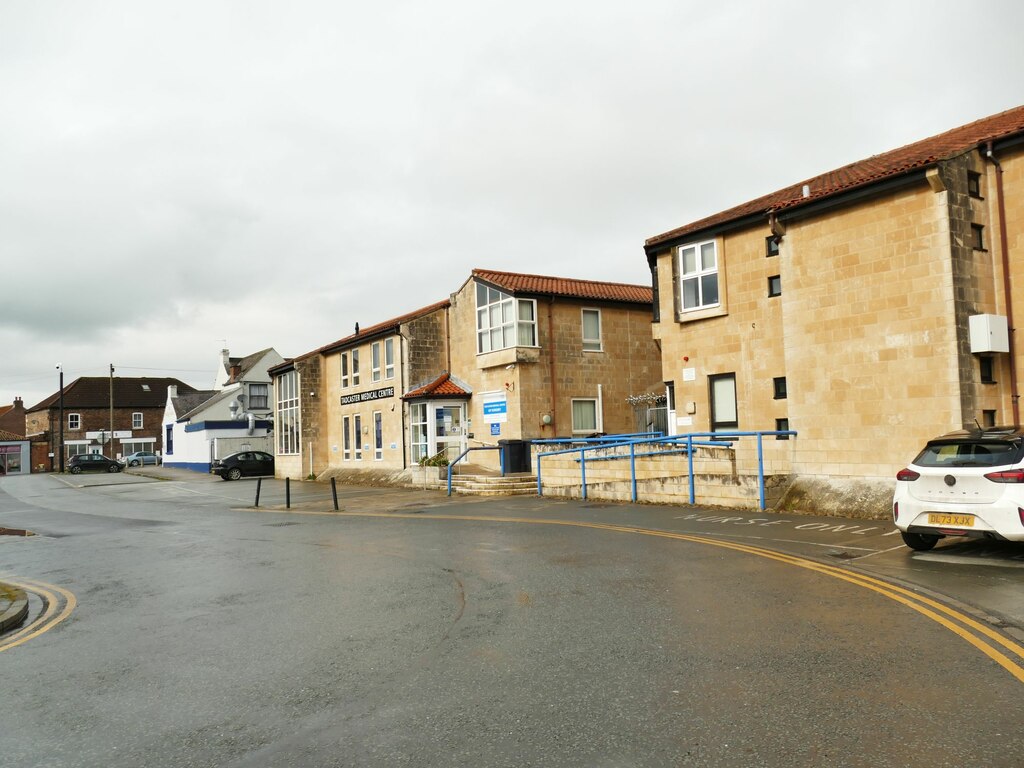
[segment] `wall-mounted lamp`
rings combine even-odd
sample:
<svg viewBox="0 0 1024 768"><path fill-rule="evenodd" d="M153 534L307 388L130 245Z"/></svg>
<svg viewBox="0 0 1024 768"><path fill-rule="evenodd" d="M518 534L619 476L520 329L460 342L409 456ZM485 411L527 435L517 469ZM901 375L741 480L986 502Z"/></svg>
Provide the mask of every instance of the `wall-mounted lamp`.
<svg viewBox="0 0 1024 768"><path fill-rule="evenodd" d="M550 413L544 413L541 418L541 423L544 425L550 425L553 419Z"/></svg>
<svg viewBox="0 0 1024 768"><path fill-rule="evenodd" d="M516 368L516 364L515 363L511 363L505 367L505 371L506 370L510 371L515 369Z"/></svg>

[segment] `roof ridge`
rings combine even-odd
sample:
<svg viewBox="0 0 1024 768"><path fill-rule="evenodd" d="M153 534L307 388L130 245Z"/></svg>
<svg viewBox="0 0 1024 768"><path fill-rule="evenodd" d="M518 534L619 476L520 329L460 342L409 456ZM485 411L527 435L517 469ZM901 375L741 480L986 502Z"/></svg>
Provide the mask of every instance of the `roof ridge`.
<svg viewBox="0 0 1024 768"><path fill-rule="evenodd" d="M533 278L600 285L649 288L649 285L612 281L604 281L581 278L564 277L552 275L548 275L520 272L513 272L489 269L475 268L472 274L486 273L516 277Z"/></svg>

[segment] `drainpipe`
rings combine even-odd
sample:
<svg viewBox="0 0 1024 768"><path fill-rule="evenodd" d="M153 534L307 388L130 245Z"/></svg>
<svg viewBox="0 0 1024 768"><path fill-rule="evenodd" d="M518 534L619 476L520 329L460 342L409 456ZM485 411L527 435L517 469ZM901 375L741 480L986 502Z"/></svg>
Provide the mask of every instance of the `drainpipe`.
<svg viewBox="0 0 1024 768"><path fill-rule="evenodd" d="M556 354L555 345L555 338L553 330L553 314L555 298L553 294L549 299L548 324L548 343L550 366L551 396L551 406L552 420L550 426L552 429L552 436L557 435L557 392L556 369L555 358Z"/></svg>
<svg viewBox="0 0 1024 768"><path fill-rule="evenodd" d="M402 445L403 470L408 468L408 448L406 430L406 424L405 401L401 398L404 396L406 387L405 378L405 354L406 338L400 326L398 330L399 340L399 352L398 361L399 365L400 393L398 403L400 410L401 423Z"/></svg>
<svg viewBox="0 0 1024 768"><path fill-rule="evenodd" d="M1020 426L1019 400L1015 346L1015 330L1014 326L1011 283L1003 181L1003 168L992 152L993 143L989 141L986 147L986 156L992 163L996 171L997 203L998 210L1001 259L1004 278L1004 293L1007 317L1009 338L1009 356L1011 399L1014 427Z"/></svg>

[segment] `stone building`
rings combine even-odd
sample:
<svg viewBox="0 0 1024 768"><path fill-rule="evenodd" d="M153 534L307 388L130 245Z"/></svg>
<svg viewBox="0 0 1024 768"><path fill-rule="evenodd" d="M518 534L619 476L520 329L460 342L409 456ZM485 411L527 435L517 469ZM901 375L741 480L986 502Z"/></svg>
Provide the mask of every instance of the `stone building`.
<svg viewBox="0 0 1024 768"><path fill-rule="evenodd" d="M1014 109L821 175L648 239L644 245L656 293L653 331L660 348L673 432L793 429L798 436L774 448L778 471L789 475L791 489L782 503L847 514L886 515L895 473L915 456L926 439L967 425L1019 422L1020 345L1013 332L1013 284L1024 281L1024 107Z"/></svg>
<svg viewBox="0 0 1024 768"><path fill-rule="evenodd" d="M272 369L277 402L277 471L280 476L300 477L325 473L394 475L440 454L451 460L469 448L498 447L498 441L632 431L634 416L626 397L663 388L657 351L650 334L652 292L649 287L475 269L465 283L448 299L354 333ZM497 450L476 453L472 463L495 469L499 464Z"/></svg>

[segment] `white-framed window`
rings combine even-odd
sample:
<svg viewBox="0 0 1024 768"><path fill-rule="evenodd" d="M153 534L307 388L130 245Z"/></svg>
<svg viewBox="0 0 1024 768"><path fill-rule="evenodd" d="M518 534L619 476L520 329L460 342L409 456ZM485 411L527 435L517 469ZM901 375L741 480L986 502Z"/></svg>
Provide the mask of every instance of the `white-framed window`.
<svg viewBox="0 0 1024 768"><path fill-rule="evenodd" d="M342 420L343 442L343 460L350 460L352 455L351 450L352 445L351 440L351 420L349 416L343 416Z"/></svg>
<svg viewBox="0 0 1024 768"><path fill-rule="evenodd" d="M381 381L381 347L380 342L374 342L371 347L371 381L376 382Z"/></svg>
<svg viewBox="0 0 1024 768"><path fill-rule="evenodd" d="M67 428L70 430L77 430L81 429L81 418L80 414L76 413L69 413L67 416Z"/></svg>
<svg viewBox="0 0 1024 768"><path fill-rule="evenodd" d="M277 454L299 454L300 432L300 419L298 377L297 371L290 371L278 377L277 382L277 396L275 426L275 431L277 435Z"/></svg>
<svg viewBox="0 0 1024 768"><path fill-rule="evenodd" d="M517 299L496 289L477 283L476 295L478 350L478 354L519 346L537 346L536 315L536 302L531 299Z"/></svg>
<svg viewBox="0 0 1024 768"><path fill-rule="evenodd" d="M249 384L249 407L253 409L265 409L269 408L269 385L261 383Z"/></svg>
<svg viewBox="0 0 1024 768"><path fill-rule="evenodd" d="M354 429L354 460L361 461L362 459L362 435L361 416L357 414L353 417Z"/></svg>
<svg viewBox="0 0 1024 768"><path fill-rule="evenodd" d="M144 414L141 412L132 412L132 429L143 429L143 420Z"/></svg>
<svg viewBox="0 0 1024 768"><path fill-rule="evenodd" d="M79 443L65 443L68 458L78 455L87 455L89 452L89 446L87 442L83 442Z"/></svg>
<svg viewBox="0 0 1024 768"><path fill-rule="evenodd" d="M340 387L344 389L349 386L349 361L348 354L343 351L340 355Z"/></svg>
<svg viewBox="0 0 1024 768"><path fill-rule="evenodd" d="M374 459L378 461L383 460L383 443L382 420L382 412L376 410L373 414L374 444Z"/></svg>
<svg viewBox="0 0 1024 768"><path fill-rule="evenodd" d="M352 381L352 385L355 386L359 385L360 381L359 362L359 350L354 348L351 352L351 367L352 371L351 375Z"/></svg>
<svg viewBox="0 0 1024 768"><path fill-rule="evenodd" d="M412 462L416 463L428 457L428 434L427 403L415 403L410 406L410 436L411 458Z"/></svg>
<svg viewBox="0 0 1024 768"><path fill-rule="evenodd" d="M574 434L588 434L600 432L600 417L598 409L598 400L589 398L572 399L572 430Z"/></svg>
<svg viewBox="0 0 1024 768"><path fill-rule="evenodd" d="M601 330L601 315L600 310L584 308L582 311L582 343L584 351L602 351Z"/></svg>
<svg viewBox="0 0 1024 768"><path fill-rule="evenodd" d="M716 244L714 240L679 247L680 311L685 312L720 305L718 265Z"/></svg>
<svg viewBox="0 0 1024 768"><path fill-rule="evenodd" d="M393 379L395 375L394 354L394 339L386 339L384 343L384 348L385 352L384 356L385 360L385 379Z"/></svg>

